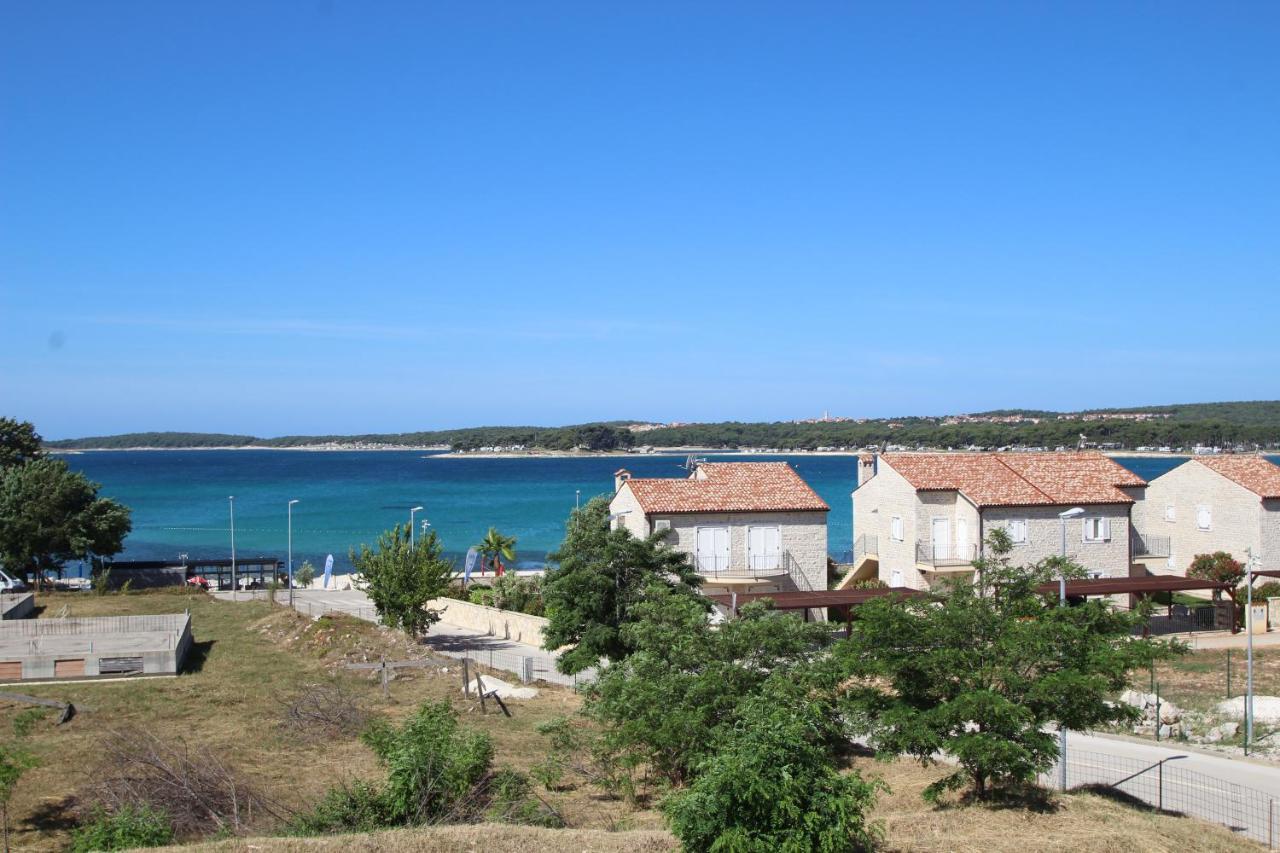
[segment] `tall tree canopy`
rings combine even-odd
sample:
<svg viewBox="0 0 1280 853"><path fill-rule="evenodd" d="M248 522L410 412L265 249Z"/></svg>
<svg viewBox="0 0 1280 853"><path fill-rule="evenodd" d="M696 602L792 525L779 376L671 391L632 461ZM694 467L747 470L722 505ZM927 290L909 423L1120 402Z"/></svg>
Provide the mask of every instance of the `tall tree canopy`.
<svg viewBox="0 0 1280 853"><path fill-rule="evenodd" d="M27 457L20 436L17 447L7 444L4 453L7 461L0 470L0 559L8 571L35 580L46 570L60 571L66 561L92 555L107 556L118 554L131 527L129 508L109 499L98 497L98 486L79 473L71 471L63 460L40 456ZM15 457L23 460L12 464Z"/></svg>
<svg viewBox="0 0 1280 853"><path fill-rule="evenodd" d="M42 455L42 439L31 423L18 421L7 417L0 417L0 471L34 460Z"/></svg>
<svg viewBox="0 0 1280 853"><path fill-rule="evenodd" d="M439 619L439 613L426 608L428 601L441 595L451 582L454 570L453 562L443 557L438 535L434 530L410 543L410 524L404 523L382 533L374 547L364 544L350 551L350 558L356 570L362 577L362 587L368 595L384 624L417 635Z"/></svg>
<svg viewBox="0 0 1280 853"><path fill-rule="evenodd" d="M961 768L925 791L930 799L969 783L980 800L1000 789L1027 783L1051 767L1058 755L1054 726L1083 729L1133 720L1137 709L1107 700L1126 686L1131 671L1172 650L1170 646L1132 637L1145 614L1118 610L1102 599L1060 608L1056 596L1045 596L1036 589L1065 571L1069 576L1084 571L1057 558L1027 567L1011 567L1001 551L1008 541L989 539L986 546L998 556L984 561L982 586L963 579L944 585L936 599L879 598L860 607L851 638L837 645L837 653L852 681L849 693L849 715L860 720L873 745L885 756L907 754L928 765L941 751L952 755Z"/></svg>
<svg viewBox="0 0 1280 853"><path fill-rule="evenodd" d="M559 656L558 667L565 673L577 673L597 664L603 658L620 661L631 649L621 629L635 620L634 608L655 584L689 596L705 612L710 605L696 593L700 580L685 555L666 546L660 533L646 539L638 539L623 527L610 530L608 500L599 496L571 513L563 543L548 559L559 565L546 573L543 592L549 624L543 633L548 650L573 645Z"/></svg>

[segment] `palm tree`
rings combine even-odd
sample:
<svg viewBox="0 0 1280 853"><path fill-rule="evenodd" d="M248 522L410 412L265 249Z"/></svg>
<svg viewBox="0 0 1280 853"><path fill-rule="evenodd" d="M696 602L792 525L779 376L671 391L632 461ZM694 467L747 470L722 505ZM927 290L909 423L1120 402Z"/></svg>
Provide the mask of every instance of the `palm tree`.
<svg viewBox="0 0 1280 853"><path fill-rule="evenodd" d="M477 550L482 556L486 557L496 576L504 574L503 558L510 561L515 561L515 552L516 538L502 535L495 528L491 527L483 540L475 546Z"/></svg>

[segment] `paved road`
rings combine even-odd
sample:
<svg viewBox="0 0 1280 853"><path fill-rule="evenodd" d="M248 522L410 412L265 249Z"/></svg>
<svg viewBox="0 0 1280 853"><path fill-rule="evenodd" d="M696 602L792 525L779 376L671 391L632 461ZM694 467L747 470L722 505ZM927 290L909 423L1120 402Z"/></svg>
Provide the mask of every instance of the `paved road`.
<svg viewBox="0 0 1280 853"><path fill-rule="evenodd" d="M439 653L456 658L467 657L496 669L553 683L572 686L578 681L590 677L590 672L577 678L563 675L556 670L554 655L538 647L496 637L441 621L431 626L423 642ZM376 611L364 592L346 590L294 590L294 606L299 612L317 617L329 611L338 611L369 621L377 621ZM222 599L232 599L232 592L214 593ZM286 601L287 592L276 593L280 602ZM240 598L247 599L251 593L240 593Z"/></svg>

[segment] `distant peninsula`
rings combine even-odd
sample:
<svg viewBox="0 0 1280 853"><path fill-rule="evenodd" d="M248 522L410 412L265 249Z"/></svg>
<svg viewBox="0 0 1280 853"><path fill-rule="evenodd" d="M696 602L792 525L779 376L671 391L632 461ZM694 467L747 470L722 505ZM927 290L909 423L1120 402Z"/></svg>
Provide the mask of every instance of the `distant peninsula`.
<svg viewBox="0 0 1280 853"><path fill-rule="evenodd" d="M401 433L262 437L220 433L148 432L47 441L47 448L57 450L257 448L367 449L427 448L480 453L603 451L697 447L711 449L848 450L868 447L982 449L1005 447L1049 448L1087 446L1108 449L1187 451L1200 446L1246 451L1280 448L1280 400L1189 404L1062 412L1011 409L967 414L881 418L822 417L776 422L659 423L647 421L609 421L557 427L495 426Z"/></svg>

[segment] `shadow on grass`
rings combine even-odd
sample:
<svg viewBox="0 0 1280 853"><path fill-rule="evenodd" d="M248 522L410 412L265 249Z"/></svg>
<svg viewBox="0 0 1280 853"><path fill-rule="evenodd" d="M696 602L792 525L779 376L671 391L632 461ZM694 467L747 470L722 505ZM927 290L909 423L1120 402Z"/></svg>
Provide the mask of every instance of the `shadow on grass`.
<svg viewBox="0 0 1280 853"><path fill-rule="evenodd" d="M195 674L202 670L216 641L207 640L193 642L184 662L182 669L183 674Z"/></svg>
<svg viewBox="0 0 1280 853"><path fill-rule="evenodd" d="M1072 789L1072 793L1088 793L1145 813L1178 816L1184 816L1182 812L1165 809L1159 809L1143 800L1118 789L1104 784L1087 784Z"/></svg>
<svg viewBox="0 0 1280 853"><path fill-rule="evenodd" d="M24 821L25 826L33 831L56 832L60 831L65 832L75 828L80 824L76 810L76 801L69 796L59 800L45 800L38 805Z"/></svg>
<svg viewBox="0 0 1280 853"><path fill-rule="evenodd" d="M937 808L943 811L953 809L979 807L998 811L1014 810L1037 814L1054 814L1062 807L1052 791L1035 785L1016 786L997 788L990 791L985 799L980 799L972 789L966 791L957 799L940 803Z"/></svg>

